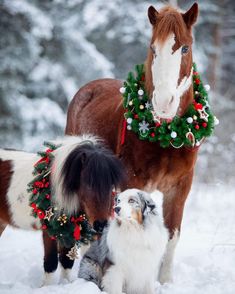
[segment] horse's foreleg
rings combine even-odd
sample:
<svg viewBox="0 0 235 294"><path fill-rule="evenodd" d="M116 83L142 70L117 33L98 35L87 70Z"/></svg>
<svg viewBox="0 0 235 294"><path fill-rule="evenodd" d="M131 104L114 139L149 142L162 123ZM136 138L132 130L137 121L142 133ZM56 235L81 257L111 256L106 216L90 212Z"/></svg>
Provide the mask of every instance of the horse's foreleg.
<svg viewBox="0 0 235 294"><path fill-rule="evenodd" d="M73 281L72 273L72 269L74 262L74 260L71 260L67 255L71 248L67 248L64 247L60 248L59 259L59 260L62 266L61 277L62 279L66 279L71 282Z"/></svg>
<svg viewBox="0 0 235 294"><path fill-rule="evenodd" d="M192 179L192 173L182 180L174 187L167 193L164 194L163 205L163 212L164 220L165 224L169 231L169 235L170 237L166 249L162 264L160 269L159 276L159 282L163 284L163 283L172 282L173 278L172 277L172 273L173 261L175 249L179 239L180 233L181 224L183 215L184 206L186 199L191 187Z"/></svg>
<svg viewBox="0 0 235 294"><path fill-rule="evenodd" d="M42 284L47 285L54 284L55 280L54 273L56 271L58 264L58 259L57 242L56 240L52 240L45 231L44 233L43 231L44 254L44 270L45 272L44 283Z"/></svg>

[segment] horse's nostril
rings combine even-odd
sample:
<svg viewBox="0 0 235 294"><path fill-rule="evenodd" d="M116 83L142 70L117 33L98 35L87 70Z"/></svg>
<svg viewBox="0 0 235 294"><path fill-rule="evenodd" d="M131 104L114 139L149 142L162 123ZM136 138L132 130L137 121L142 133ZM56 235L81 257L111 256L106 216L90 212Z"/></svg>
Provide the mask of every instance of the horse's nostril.
<svg viewBox="0 0 235 294"><path fill-rule="evenodd" d="M174 100L174 96L172 96L169 104L172 104Z"/></svg>
<svg viewBox="0 0 235 294"><path fill-rule="evenodd" d="M122 207L118 207L118 206L114 208L115 213L119 214L118 213L120 212L121 208Z"/></svg>

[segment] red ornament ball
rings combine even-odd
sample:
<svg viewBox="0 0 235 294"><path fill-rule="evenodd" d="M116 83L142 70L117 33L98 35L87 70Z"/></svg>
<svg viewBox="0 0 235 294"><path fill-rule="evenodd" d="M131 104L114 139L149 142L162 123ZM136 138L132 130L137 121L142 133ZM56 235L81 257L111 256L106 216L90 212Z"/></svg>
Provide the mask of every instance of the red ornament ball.
<svg viewBox="0 0 235 294"><path fill-rule="evenodd" d="M41 228L43 229L41 230L46 230L47 228L48 227L44 224L44 226L43 224Z"/></svg>
<svg viewBox="0 0 235 294"><path fill-rule="evenodd" d="M200 129L200 126L199 125L195 125L195 129L198 130Z"/></svg>
<svg viewBox="0 0 235 294"><path fill-rule="evenodd" d="M44 219L45 215L44 211L43 211L39 209L37 211L37 215L39 218L40 219Z"/></svg>
<svg viewBox="0 0 235 294"><path fill-rule="evenodd" d="M207 123L205 122L203 122L202 125L202 127L206 128L207 127Z"/></svg>
<svg viewBox="0 0 235 294"><path fill-rule="evenodd" d="M50 184L49 182L46 182L44 186L46 187L44 188L48 188Z"/></svg>
<svg viewBox="0 0 235 294"><path fill-rule="evenodd" d="M134 119L138 119L139 118L138 114L135 114L134 117Z"/></svg>
<svg viewBox="0 0 235 294"><path fill-rule="evenodd" d="M50 195L48 193L45 197L46 199L50 199Z"/></svg>
<svg viewBox="0 0 235 294"><path fill-rule="evenodd" d="M160 127L161 125L161 123L157 122L155 124L156 127Z"/></svg>
<svg viewBox="0 0 235 294"><path fill-rule="evenodd" d="M151 133L151 137L154 138L155 137L155 133Z"/></svg>
<svg viewBox="0 0 235 294"><path fill-rule="evenodd" d="M34 195L37 194L38 190L37 192L37 189L33 189L33 193Z"/></svg>
<svg viewBox="0 0 235 294"><path fill-rule="evenodd" d="M201 80L197 78L198 79L195 79L196 86L197 85L199 85L201 81L199 81Z"/></svg>
<svg viewBox="0 0 235 294"><path fill-rule="evenodd" d="M204 106L200 103L194 103L194 108L197 110L201 110L203 107Z"/></svg>

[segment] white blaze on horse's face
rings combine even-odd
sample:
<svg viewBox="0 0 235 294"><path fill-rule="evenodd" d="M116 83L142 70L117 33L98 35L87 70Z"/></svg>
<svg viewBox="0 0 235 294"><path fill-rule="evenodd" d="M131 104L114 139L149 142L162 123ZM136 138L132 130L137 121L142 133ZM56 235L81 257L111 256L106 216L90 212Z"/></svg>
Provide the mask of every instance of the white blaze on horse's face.
<svg viewBox="0 0 235 294"><path fill-rule="evenodd" d="M152 98L152 102L155 113L158 117L165 119L172 119L177 113L180 103L180 99L183 94L187 91L191 84L192 78L192 71L189 77L184 76L178 85L180 74L181 63L182 57L182 47L179 47L177 50L173 51L173 47L175 43L175 35L171 34L166 40L163 44L158 43L157 39L153 44L155 53L153 58L152 67L152 74L154 89Z"/></svg>

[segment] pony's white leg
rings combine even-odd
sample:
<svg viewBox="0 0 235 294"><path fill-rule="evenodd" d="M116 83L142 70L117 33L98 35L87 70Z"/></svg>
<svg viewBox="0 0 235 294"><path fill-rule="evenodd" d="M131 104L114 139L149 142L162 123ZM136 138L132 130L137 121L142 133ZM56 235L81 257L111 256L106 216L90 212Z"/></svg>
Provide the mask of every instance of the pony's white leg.
<svg viewBox="0 0 235 294"><path fill-rule="evenodd" d="M58 281L57 281L55 272L50 273L46 273L45 271L44 276L44 277L43 281L42 286L47 286L57 284Z"/></svg>
<svg viewBox="0 0 235 294"><path fill-rule="evenodd" d="M160 269L158 279L161 284L168 283L173 281L172 275L173 265L173 260L176 246L178 242L179 238L179 234L178 230L176 230L173 236L168 242L166 249Z"/></svg>
<svg viewBox="0 0 235 294"><path fill-rule="evenodd" d="M111 266L106 272L102 280L102 287L104 291L110 294L122 294L123 283L123 279L121 271L115 266Z"/></svg>
<svg viewBox="0 0 235 294"><path fill-rule="evenodd" d="M61 275L60 279L62 280L66 279L67 281L72 282L77 278L73 276L72 269L64 269L62 266L61 268Z"/></svg>

